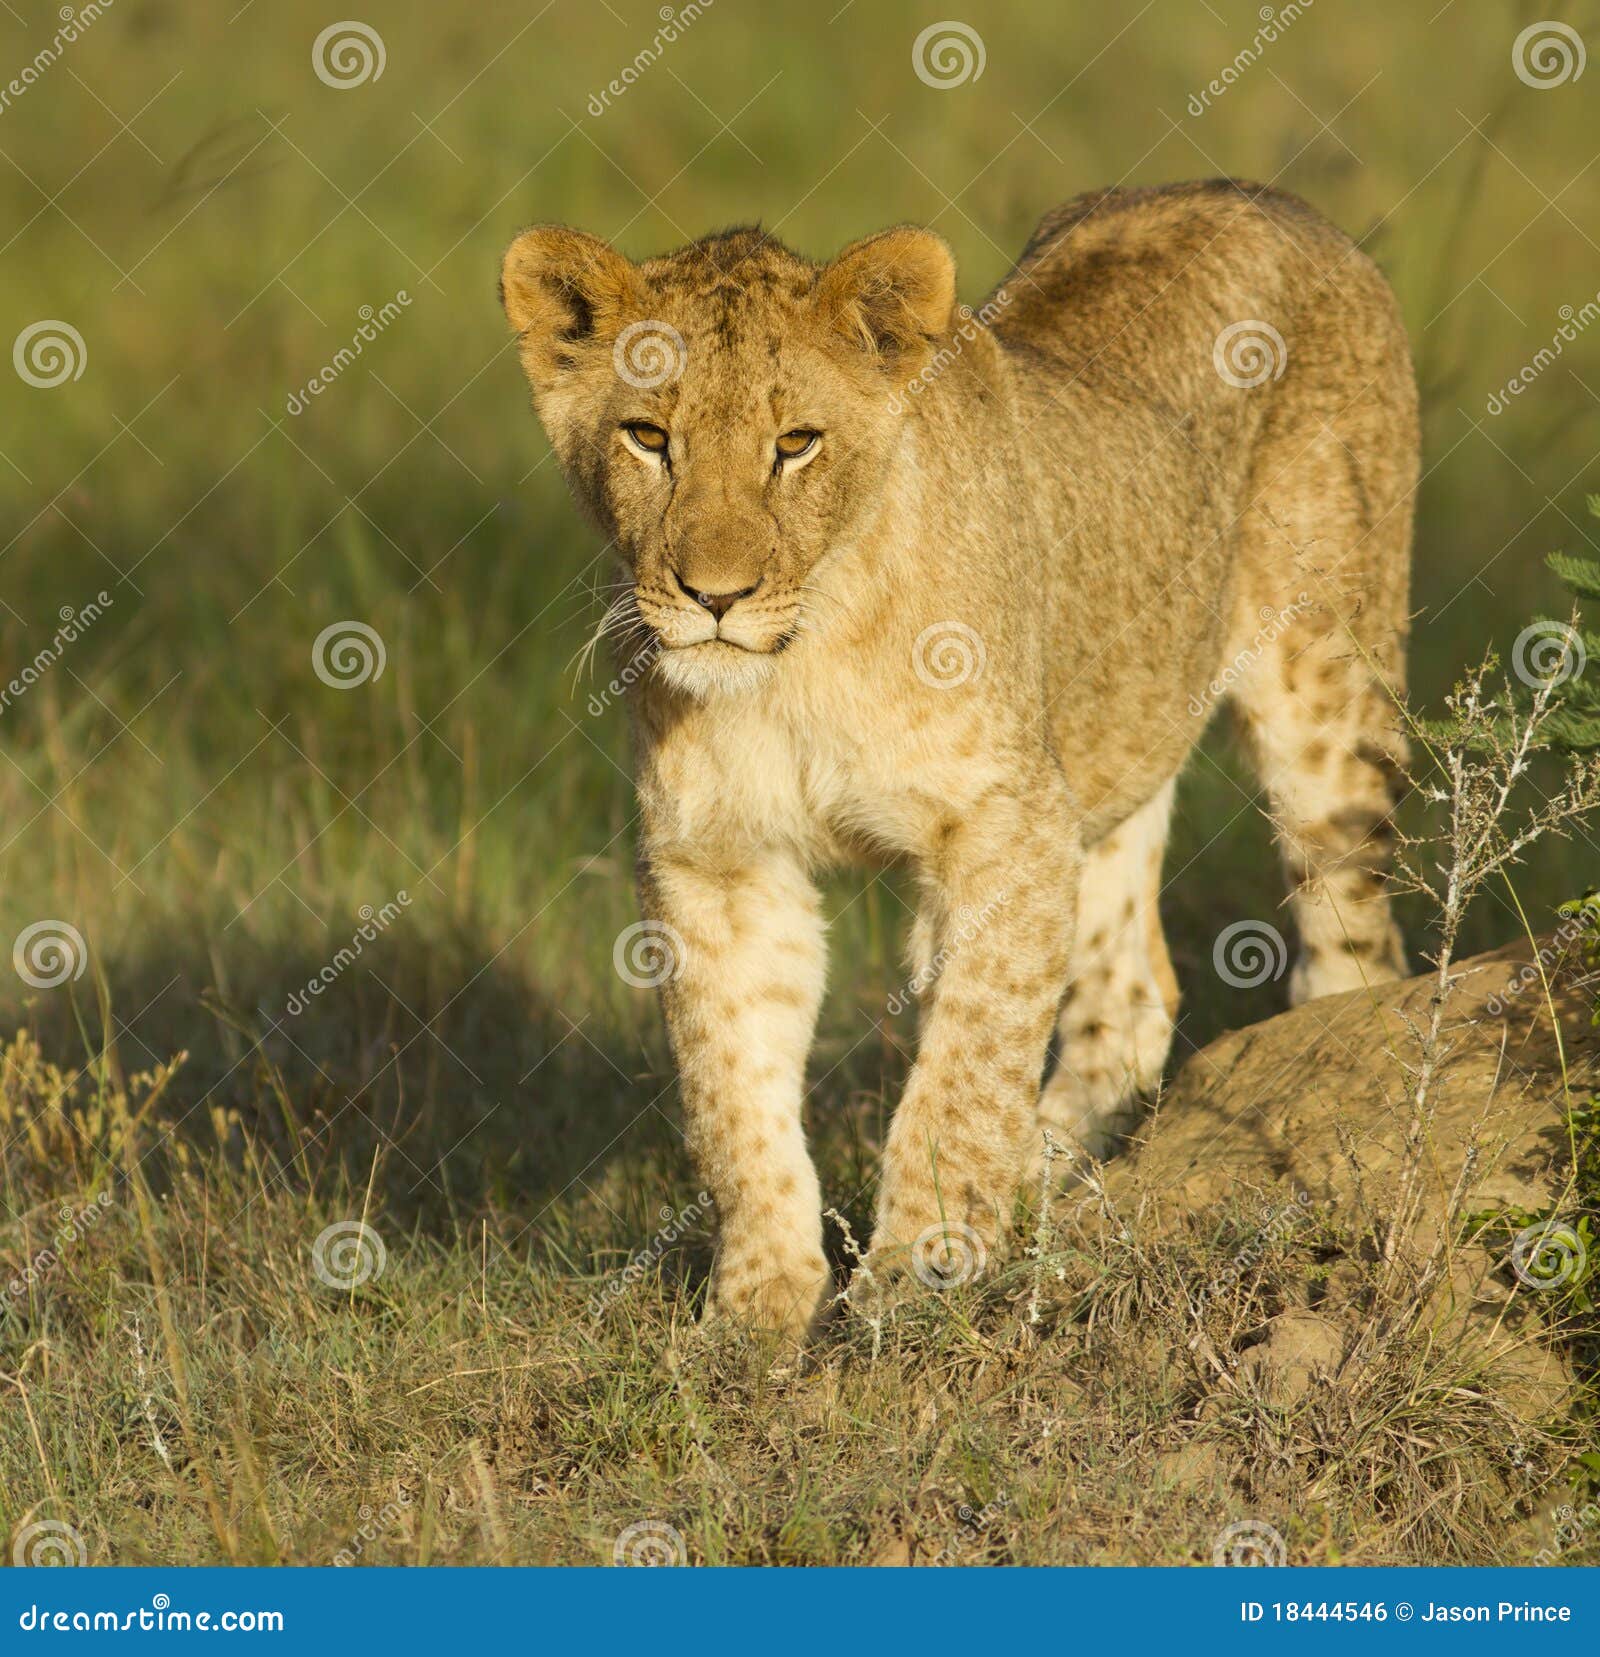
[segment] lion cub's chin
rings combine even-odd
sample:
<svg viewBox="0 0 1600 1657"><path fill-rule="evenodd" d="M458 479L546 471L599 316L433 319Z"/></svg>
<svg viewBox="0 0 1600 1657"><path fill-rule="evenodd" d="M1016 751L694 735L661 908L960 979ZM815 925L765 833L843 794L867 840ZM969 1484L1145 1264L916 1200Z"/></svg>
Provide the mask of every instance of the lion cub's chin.
<svg viewBox="0 0 1600 1657"><path fill-rule="evenodd" d="M718 639L682 647L661 649L654 659L654 670L673 688L703 702L747 694L768 682L775 669L775 657L769 653L754 652Z"/></svg>

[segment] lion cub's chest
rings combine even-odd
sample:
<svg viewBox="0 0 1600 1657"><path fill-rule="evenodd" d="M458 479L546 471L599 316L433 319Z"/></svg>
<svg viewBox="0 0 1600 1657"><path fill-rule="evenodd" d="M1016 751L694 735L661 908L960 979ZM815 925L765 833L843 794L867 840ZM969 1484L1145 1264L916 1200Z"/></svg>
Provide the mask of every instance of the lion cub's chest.
<svg viewBox="0 0 1600 1657"><path fill-rule="evenodd" d="M641 780L653 824L671 821L672 835L704 854L714 851L738 858L781 846L816 864L874 864L920 855L938 841L942 827L985 782L971 767L877 713L846 718L795 718L792 711L721 707L674 733L672 741L649 754Z"/></svg>

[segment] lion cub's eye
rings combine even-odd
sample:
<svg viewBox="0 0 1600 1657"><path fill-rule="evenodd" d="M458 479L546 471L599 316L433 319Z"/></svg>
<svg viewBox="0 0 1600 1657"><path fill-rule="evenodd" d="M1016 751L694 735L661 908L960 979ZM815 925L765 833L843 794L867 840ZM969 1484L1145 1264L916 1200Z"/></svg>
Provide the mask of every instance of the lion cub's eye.
<svg viewBox="0 0 1600 1657"><path fill-rule="evenodd" d="M653 457L666 457L669 447L669 435L664 429L646 422L627 422L621 428L627 440L640 452Z"/></svg>
<svg viewBox="0 0 1600 1657"><path fill-rule="evenodd" d="M786 462L793 461L812 454L822 434L814 430L802 428L783 433L776 439L776 465L781 466Z"/></svg>

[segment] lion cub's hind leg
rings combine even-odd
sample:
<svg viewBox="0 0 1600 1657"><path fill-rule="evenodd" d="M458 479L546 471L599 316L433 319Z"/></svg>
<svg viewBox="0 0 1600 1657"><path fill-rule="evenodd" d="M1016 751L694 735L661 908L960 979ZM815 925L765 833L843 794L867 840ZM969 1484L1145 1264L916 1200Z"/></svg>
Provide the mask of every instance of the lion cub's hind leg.
<svg viewBox="0 0 1600 1657"><path fill-rule="evenodd" d="M1276 838L1286 872L1301 949L1288 986L1291 1004L1406 976L1407 968L1401 936L1391 910L1387 880L1394 848L1393 814L1406 750L1393 698L1368 658L1327 609L1318 606L1271 644L1234 696L1260 777L1269 794Z"/></svg>
<svg viewBox="0 0 1600 1657"><path fill-rule="evenodd" d="M1038 1102L1037 1124L1051 1129L1058 1143L1073 1142L1098 1159L1108 1155L1139 1118L1141 1096L1158 1085L1171 1043L1178 996L1158 913L1161 872L1175 785L1171 782L1085 854L1072 968L1057 1027L1057 1061Z"/></svg>

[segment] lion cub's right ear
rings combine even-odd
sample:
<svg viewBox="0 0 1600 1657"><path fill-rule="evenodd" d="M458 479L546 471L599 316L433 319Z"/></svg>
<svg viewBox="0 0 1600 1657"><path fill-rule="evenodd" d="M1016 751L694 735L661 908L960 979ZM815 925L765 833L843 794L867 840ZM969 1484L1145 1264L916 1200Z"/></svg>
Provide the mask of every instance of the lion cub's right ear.
<svg viewBox="0 0 1600 1657"><path fill-rule="evenodd" d="M519 336L522 361L530 382L537 391L579 362L584 344L618 329L629 305L640 292L634 265L599 238L560 226L540 226L525 230L507 250L501 269L500 294L506 314Z"/></svg>

